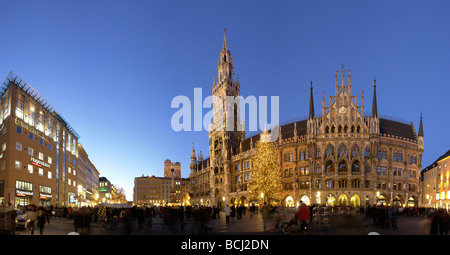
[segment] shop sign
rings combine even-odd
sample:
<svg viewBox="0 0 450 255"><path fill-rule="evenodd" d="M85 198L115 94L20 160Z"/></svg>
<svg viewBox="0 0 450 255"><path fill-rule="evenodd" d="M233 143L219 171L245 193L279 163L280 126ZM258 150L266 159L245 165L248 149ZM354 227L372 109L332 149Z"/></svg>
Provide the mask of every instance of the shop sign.
<svg viewBox="0 0 450 255"><path fill-rule="evenodd" d="M27 196L31 196L34 194L32 193L34 192L30 191L16 190L16 196L20 196L24 197Z"/></svg>
<svg viewBox="0 0 450 255"><path fill-rule="evenodd" d="M107 190L107 188L105 187L101 187L97 190L100 192L106 192Z"/></svg>
<svg viewBox="0 0 450 255"><path fill-rule="evenodd" d="M50 194L43 193L39 193L40 197L40 198L47 199L52 197L52 195Z"/></svg>
<svg viewBox="0 0 450 255"><path fill-rule="evenodd" d="M36 159L33 157L31 157L31 164L41 167L44 166L48 168L50 168L50 164L44 162L44 161L37 159Z"/></svg>

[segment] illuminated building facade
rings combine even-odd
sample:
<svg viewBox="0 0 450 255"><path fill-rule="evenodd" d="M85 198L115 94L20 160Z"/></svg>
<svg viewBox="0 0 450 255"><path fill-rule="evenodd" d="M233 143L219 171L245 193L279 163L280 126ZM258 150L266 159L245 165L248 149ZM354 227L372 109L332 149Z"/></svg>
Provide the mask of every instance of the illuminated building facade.
<svg viewBox="0 0 450 255"><path fill-rule="evenodd" d="M134 181L133 202L135 205L142 206L152 206L154 205L159 206L163 206L171 203L173 197L171 192L174 191L174 203L183 205L190 204L189 197L188 195L190 186L189 179L183 178L174 178L174 189L172 189L172 178L163 177L147 176L142 175L141 177L136 177Z"/></svg>
<svg viewBox="0 0 450 255"><path fill-rule="evenodd" d="M322 99L322 115L316 115L314 109L312 81L310 89L309 116L304 119L281 125L278 129L278 139L273 143L277 149L281 180L283 189L281 204L289 206L296 206L300 200L310 204L317 204L337 206L361 206L379 204L406 206L418 206L421 201L419 181L424 142L422 116L420 118L419 132L417 134L413 123L396 120L378 115L375 80L373 88L372 113L365 113L365 104L364 91L358 103L358 96L352 94L351 73L348 69L348 81L345 83L345 71L342 66L342 79L339 83L337 70L335 76L334 95L329 97L327 107L324 92ZM209 157L205 159L196 156L192 148L190 169L191 191L191 204L218 205L259 202L257 198L250 198L248 192L251 179L252 159L256 142L260 139L260 134L245 138L243 131L209 131ZM224 41L219 60L218 71L218 83L214 79L212 95L240 96L240 84L238 78L234 79L233 63L225 34ZM234 114L234 125L240 122L238 114ZM234 104L234 112L239 113L239 104ZM225 103L224 109L233 109ZM214 116L212 125L216 125L216 116ZM222 130L228 130L225 125Z"/></svg>
<svg viewBox="0 0 450 255"><path fill-rule="evenodd" d="M164 177L147 176L143 175L140 177L136 177L134 181L133 198L133 203L140 206L155 205L181 204L182 205L190 204L190 200L189 193L190 183L189 179L181 178L181 166L179 162L173 163L168 159L164 161Z"/></svg>
<svg viewBox="0 0 450 255"><path fill-rule="evenodd" d="M87 153L81 144L82 143L78 143L78 155L77 174L78 178L77 191L77 198L79 206L93 206L98 203L99 195L99 173L94 164L91 162Z"/></svg>
<svg viewBox="0 0 450 255"><path fill-rule="evenodd" d="M113 203L113 194L112 196L113 190L113 186L110 182L106 177L100 177L99 180L99 186L98 190L99 194L99 199L97 200L101 203Z"/></svg>
<svg viewBox="0 0 450 255"><path fill-rule="evenodd" d="M423 206L437 208L442 208L450 211L450 189L449 185L450 179L450 150L449 150L430 165L421 171L422 185L422 196Z"/></svg>
<svg viewBox="0 0 450 255"><path fill-rule="evenodd" d="M6 204L21 205L33 204L38 205L70 206L76 204L77 188L77 147L79 136L64 118L32 87L11 71L1 86L0 98L0 143L1 147L0 158L0 201Z"/></svg>

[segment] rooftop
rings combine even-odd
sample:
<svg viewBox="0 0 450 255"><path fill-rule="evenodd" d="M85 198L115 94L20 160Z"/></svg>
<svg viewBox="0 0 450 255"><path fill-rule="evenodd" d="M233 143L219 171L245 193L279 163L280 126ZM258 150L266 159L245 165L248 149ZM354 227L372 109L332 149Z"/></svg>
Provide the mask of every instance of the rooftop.
<svg viewBox="0 0 450 255"><path fill-rule="evenodd" d="M21 89L33 98L44 108L50 113L54 115L56 119L58 119L77 140L81 137L79 135L62 116L60 113L58 113L52 105L36 90L32 86L26 82L19 76L12 71L10 71L3 83L0 86L0 97L3 97L4 93L9 89L11 83L13 83L20 87Z"/></svg>

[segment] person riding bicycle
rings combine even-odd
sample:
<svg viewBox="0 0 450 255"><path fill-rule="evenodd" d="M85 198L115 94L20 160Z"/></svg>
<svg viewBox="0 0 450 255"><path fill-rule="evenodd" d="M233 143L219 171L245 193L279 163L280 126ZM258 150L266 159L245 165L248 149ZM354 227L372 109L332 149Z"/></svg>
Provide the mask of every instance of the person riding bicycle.
<svg viewBox="0 0 450 255"><path fill-rule="evenodd" d="M300 204L299 209L295 215L296 220L297 218L297 223L300 225L302 230L307 228L307 223L309 223L310 217L310 212L308 206L301 201L300 200Z"/></svg>

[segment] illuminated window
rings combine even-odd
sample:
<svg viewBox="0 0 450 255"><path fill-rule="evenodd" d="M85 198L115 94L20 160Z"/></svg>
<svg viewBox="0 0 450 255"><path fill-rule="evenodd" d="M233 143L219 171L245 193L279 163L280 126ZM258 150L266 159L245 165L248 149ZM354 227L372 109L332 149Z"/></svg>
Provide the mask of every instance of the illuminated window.
<svg viewBox="0 0 450 255"><path fill-rule="evenodd" d="M30 101L29 105L28 118L28 124L31 124L29 125L34 126L35 116L35 108L34 104Z"/></svg>
<svg viewBox="0 0 450 255"><path fill-rule="evenodd" d="M45 130L45 135L51 137L53 129L53 125L52 120L50 117L46 117L47 121L46 120L47 124L47 128Z"/></svg>
<svg viewBox="0 0 450 255"><path fill-rule="evenodd" d="M16 150L18 151L22 151L22 144L20 142L16 142Z"/></svg>
<svg viewBox="0 0 450 255"><path fill-rule="evenodd" d="M43 174L43 169L41 168L39 168L38 173L39 171L39 176L43 176L44 172Z"/></svg>
<svg viewBox="0 0 450 255"><path fill-rule="evenodd" d="M29 164L28 164L28 171L31 175L33 172L33 165Z"/></svg>
<svg viewBox="0 0 450 255"><path fill-rule="evenodd" d="M21 170L22 166L22 162L17 160L15 160L15 167L17 170Z"/></svg>
<svg viewBox="0 0 450 255"><path fill-rule="evenodd" d="M29 156L33 156L34 152L33 148L29 147L28 148L28 154Z"/></svg>
<svg viewBox="0 0 450 255"><path fill-rule="evenodd" d="M37 125L37 129L42 132L44 132L44 115L43 111L40 110L39 113Z"/></svg>
<svg viewBox="0 0 450 255"><path fill-rule="evenodd" d="M22 94L18 93L17 95L16 106L16 110L15 114L17 118L23 119L24 99L23 101L24 97Z"/></svg>
<svg viewBox="0 0 450 255"><path fill-rule="evenodd" d="M48 163L51 164L52 164L52 158L50 157L48 157Z"/></svg>
<svg viewBox="0 0 450 255"><path fill-rule="evenodd" d="M6 143L3 143L2 146L2 151L6 151Z"/></svg>
<svg viewBox="0 0 450 255"><path fill-rule="evenodd" d="M38 156L40 160L43 160L44 156L43 153L39 152L39 156Z"/></svg>

